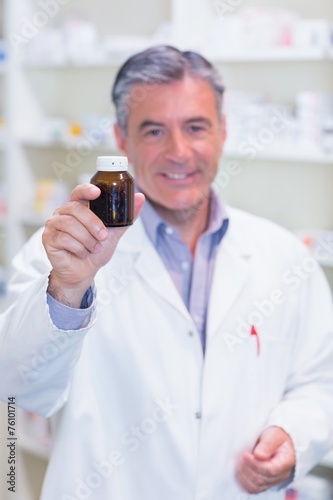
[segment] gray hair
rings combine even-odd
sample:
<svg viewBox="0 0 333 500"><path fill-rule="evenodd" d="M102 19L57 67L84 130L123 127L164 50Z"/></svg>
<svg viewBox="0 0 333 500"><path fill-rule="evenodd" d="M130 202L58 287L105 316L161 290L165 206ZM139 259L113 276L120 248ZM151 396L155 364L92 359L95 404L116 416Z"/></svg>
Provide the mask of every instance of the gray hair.
<svg viewBox="0 0 333 500"><path fill-rule="evenodd" d="M215 94L219 116L222 114L222 98L224 90L219 73L211 63L198 53L190 51L181 51L174 47L165 45L160 45L145 50L129 58L118 71L112 90L112 100L115 106L116 110L117 121L123 133L126 135L128 122L129 113L138 103L146 98L151 87L161 84L166 84L181 80L186 76L191 76L207 81L211 86ZM133 87L140 84L140 87L132 94Z"/></svg>

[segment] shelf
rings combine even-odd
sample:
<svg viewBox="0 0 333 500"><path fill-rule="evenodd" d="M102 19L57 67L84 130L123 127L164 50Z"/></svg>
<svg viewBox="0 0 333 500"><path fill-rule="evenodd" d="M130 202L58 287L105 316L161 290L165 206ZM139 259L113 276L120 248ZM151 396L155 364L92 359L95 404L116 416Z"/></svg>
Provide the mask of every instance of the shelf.
<svg viewBox="0 0 333 500"><path fill-rule="evenodd" d="M333 58L333 48L312 47L308 48L296 47L283 47L255 48L240 47L226 52L202 48L201 52L214 63L265 62L288 62L325 61ZM23 62L22 64L25 69L67 69L106 68L119 66L129 57L137 51L134 47L132 51L126 52L103 58L97 56L96 59L85 60L76 60L48 61L44 60L38 61Z"/></svg>
<svg viewBox="0 0 333 500"><path fill-rule="evenodd" d="M226 62L230 63L247 62L286 62L290 61L294 62L298 61L302 62L311 61L320 61L329 59L332 55L333 49L327 49L314 47L310 48L292 47L248 48L244 47L240 47L227 52L207 50L203 53L211 60L216 63L221 63Z"/></svg>
<svg viewBox="0 0 333 500"><path fill-rule="evenodd" d="M261 151L257 151L256 156L253 158L246 154L241 154L236 147L227 144L223 154L224 158L231 158L240 159L244 161L252 162L258 160L292 162L305 163L322 164L333 165L333 154L324 153L324 152L314 147L308 149L302 145L288 145L280 143L273 147L270 146Z"/></svg>
<svg viewBox="0 0 333 500"><path fill-rule="evenodd" d="M101 59L76 61L65 60L61 61L43 61L45 60L37 61L30 61L22 63L22 67L27 70L47 70L51 69L58 70L73 70L88 69L92 68L97 69L104 69L116 67L122 64L127 58L127 56L120 56L120 55L113 58Z"/></svg>
<svg viewBox="0 0 333 500"><path fill-rule="evenodd" d="M82 136L77 139L70 140L60 139L62 140L47 139L43 140L37 139L22 139L22 145L27 148L47 149L58 148L63 149L74 148L80 147L81 142L89 139L84 136ZM115 151L115 147L113 143L108 143L104 142L95 146L91 143L91 149L94 150L111 151Z"/></svg>

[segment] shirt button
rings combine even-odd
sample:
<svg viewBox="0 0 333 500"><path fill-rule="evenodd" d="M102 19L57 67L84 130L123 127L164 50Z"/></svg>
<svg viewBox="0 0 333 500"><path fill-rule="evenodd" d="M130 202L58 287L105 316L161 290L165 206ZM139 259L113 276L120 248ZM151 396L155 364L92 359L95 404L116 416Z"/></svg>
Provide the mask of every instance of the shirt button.
<svg viewBox="0 0 333 500"><path fill-rule="evenodd" d="M185 271L189 269L189 263L187 261L183 261L181 264L181 268Z"/></svg>
<svg viewBox="0 0 333 500"><path fill-rule="evenodd" d="M196 412L195 415L196 420L197 419L201 419L202 415L201 412Z"/></svg>
<svg viewBox="0 0 333 500"><path fill-rule="evenodd" d="M172 235L174 231L172 227L169 226L168 225L165 229L166 234L171 235Z"/></svg>

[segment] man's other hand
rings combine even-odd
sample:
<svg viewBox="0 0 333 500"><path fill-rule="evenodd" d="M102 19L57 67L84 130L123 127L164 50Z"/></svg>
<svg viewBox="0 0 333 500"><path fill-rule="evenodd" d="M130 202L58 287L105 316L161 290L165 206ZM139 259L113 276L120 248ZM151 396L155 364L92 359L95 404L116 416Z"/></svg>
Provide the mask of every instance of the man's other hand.
<svg viewBox="0 0 333 500"><path fill-rule="evenodd" d="M296 461L293 443L287 433L279 427L272 426L266 429L261 435L252 452L245 452L241 457L237 466L236 475L238 482L248 493L257 494L283 482L291 476Z"/></svg>

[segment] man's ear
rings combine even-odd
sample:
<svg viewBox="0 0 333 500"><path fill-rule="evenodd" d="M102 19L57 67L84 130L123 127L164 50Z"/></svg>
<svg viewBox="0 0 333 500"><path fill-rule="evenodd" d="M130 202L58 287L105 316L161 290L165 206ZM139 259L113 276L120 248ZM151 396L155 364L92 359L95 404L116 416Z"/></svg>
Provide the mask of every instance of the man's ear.
<svg viewBox="0 0 333 500"><path fill-rule="evenodd" d="M224 145L225 142L227 137L226 120L226 119L225 115L222 115L221 120L221 137L223 145Z"/></svg>
<svg viewBox="0 0 333 500"><path fill-rule="evenodd" d="M222 115L221 120L221 133L220 131L221 137L221 152L223 151L227 136L226 123L226 119L225 115Z"/></svg>
<svg viewBox="0 0 333 500"><path fill-rule="evenodd" d="M120 151L127 156L128 156L127 151L127 143L126 138L118 123L115 123L114 126L114 133L116 140L117 146Z"/></svg>

